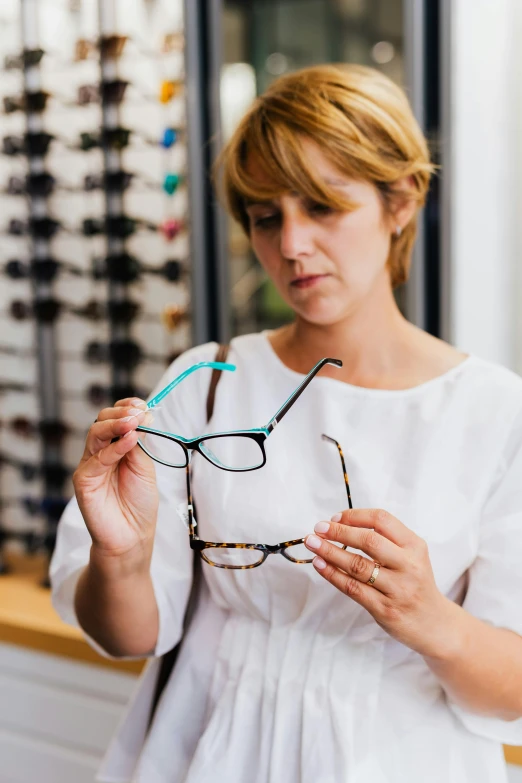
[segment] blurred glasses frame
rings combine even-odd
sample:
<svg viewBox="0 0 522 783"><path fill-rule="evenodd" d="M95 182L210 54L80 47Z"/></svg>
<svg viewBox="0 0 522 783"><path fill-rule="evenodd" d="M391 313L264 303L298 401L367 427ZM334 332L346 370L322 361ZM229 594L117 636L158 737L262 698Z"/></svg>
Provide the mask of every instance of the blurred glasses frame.
<svg viewBox="0 0 522 783"><path fill-rule="evenodd" d="M292 540L273 545L265 544L224 542L220 543L205 541L198 538L197 531L197 523L194 514L190 476L190 464L185 467L186 475L188 518L188 529L191 549L199 554L202 559L211 566L230 570L248 570L262 565L270 554L281 554L289 561L298 564L308 564L313 562L315 556L310 553L310 557L305 559L299 559L292 557L288 550L292 547L304 544L305 538ZM243 549L252 550L259 553L259 558L256 562L245 565L233 565L214 562L206 551L212 549ZM336 445L341 461L349 508L353 508L348 476L342 450L339 442L327 435L323 434L322 438ZM346 550L346 544L339 547Z"/></svg>
<svg viewBox="0 0 522 783"><path fill-rule="evenodd" d="M138 444L146 454L154 460L169 467L178 468L186 468L189 464L189 450L195 450L216 467L231 472L246 472L262 468L266 463L266 454L264 446L264 442L300 396L305 389L325 364L331 364L342 368L342 360L330 358L323 358L316 364L277 412L264 427L207 434L191 439L140 425L137 430L154 436L158 436L174 442L182 448L184 455L184 463L174 463L166 461L150 453L145 444L138 439ZM238 437L252 440L258 445L262 456L259 464L238 468L224 465L204 444L210 440L229 439ZM236 367L232 364L217 362L201 362L189 368L169 384L147 403L147 408L152 411L183 379L196 370L202 367L209 367L220 370L234 371Z"/></svg>

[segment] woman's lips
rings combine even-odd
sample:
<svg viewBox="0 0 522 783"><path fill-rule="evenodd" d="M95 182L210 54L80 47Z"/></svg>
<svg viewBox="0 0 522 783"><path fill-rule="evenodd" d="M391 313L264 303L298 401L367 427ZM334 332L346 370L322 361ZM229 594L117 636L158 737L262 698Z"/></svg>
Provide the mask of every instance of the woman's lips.
<svg viewBox="0 0 522 783"><path fill-rule="evenodd" d="M319 275L312 275L300 277L295 279L291 281L291 286L300 289L308 288L314 285L321 280L329 276L325 274L321 274Z"/></svg>

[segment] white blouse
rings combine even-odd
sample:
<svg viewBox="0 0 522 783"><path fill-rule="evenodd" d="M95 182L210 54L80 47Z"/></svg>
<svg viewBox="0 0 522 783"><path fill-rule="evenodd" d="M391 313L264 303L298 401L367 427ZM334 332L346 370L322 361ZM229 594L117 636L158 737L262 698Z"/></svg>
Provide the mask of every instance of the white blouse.
<svg viewBox="0 0 522 783"><path fill-rule="evenodd" d="M158 660L150 660L125 719L107 754L98 780L150 783L488 783L507 781L501 743L522 745L522 719L510 722L470 713L452 704L421 656L393 639L379 627L369 613L323 580L311 565L295 565L279 555L270 555L263 565L251 570L229 571L202 564L204 577L199 604L148 736L145 731ZM277 543L310 534L315 524L348 506L337 448L320 438L323 432L338 440L344 451L354 507L386 509L427 541L438 588L479 618L522 634L522 379L510 371L472 355L443 375L406 391L359 388L329 377L317 376L266 442L267 464L260 470L240 474L221 471L196 454L193 465L200 538L212 541ZM221 375L213 418L207 426L204 410L211 370L198 370L164 400L153 426L186 436L266 425L303 377L282 364L263 332L233 339L228 359L238 371ZM151 572L160 614L160 631L155 655L162 655L178 642L193 570L188 534L181 518L186 507L185 472L156 464L160 504ZM64 620L77 625L72 600L79 572L89 560L90 539L74 498L62 516L51 571L54 605ZM215 343L193 348L170 365L153 394L194 362L215 359Z"/></svg>

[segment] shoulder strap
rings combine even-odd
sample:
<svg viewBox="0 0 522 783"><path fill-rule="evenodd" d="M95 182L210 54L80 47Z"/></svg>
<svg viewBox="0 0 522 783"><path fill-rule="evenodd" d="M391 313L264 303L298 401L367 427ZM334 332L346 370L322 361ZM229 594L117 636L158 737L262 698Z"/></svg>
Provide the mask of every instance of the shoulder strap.
<svg viewBox="0 0 522 783"><path fill-rule="evenodd" d="M206 404L207 418L207 422L209 422L213 414L216 390L218 383L221 377L222 371L218 369L213 369L210 382ZM229 351L229 345L225 344L219 344L215 359L216 362L225 362Z"/></svg>
<svg viewBox="0 0 522 783"><path fill-rule="evenodd" d="M148 726L150 728L161 696L165 688L175 664L183 639L183 637L176 646L162 656L150 709ZM194 611L200 577L201 566L199 557L194 554L193 565L193 579L184 619L183 630L184 635ZM211 419L213 413L217 386L222 374L221 370L213 369L208 391L206 404L207 422ZM220 344L214 361L225 362L229 351L229 346L225 344Z"/></svg>

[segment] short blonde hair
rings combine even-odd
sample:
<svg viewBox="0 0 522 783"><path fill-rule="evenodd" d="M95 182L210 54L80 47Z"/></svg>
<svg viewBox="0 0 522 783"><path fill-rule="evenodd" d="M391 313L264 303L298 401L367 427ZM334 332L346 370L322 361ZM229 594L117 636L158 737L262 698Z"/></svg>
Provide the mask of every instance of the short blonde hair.
<svg viewBox="0 0 522 783"><path fill-rule="evenodd" d="M348 177L373 183L383 196L385 207L390 213L399 198L412 199L419 205L415 215L398 238L394 234L387 262L393 289L407 280L416 233L418 211L424 205L433 169L426 141L402 89L381 73L371 68L355 65L324 65L307 68L279 78L257 99L244 117L218 159L215 173L221 182L229 210L249 234L249 221L245 206L246 202L272 200L284 192L296 191L311 199L340 210L349 210L357 207L321 180L307 162L300 141L304 137L318 144L330 160ZM252 152L261 164L270 184L262 185L247 172L247 161ZM393 185L402 178L409 178L407 186L400 189Z"/></svg>

